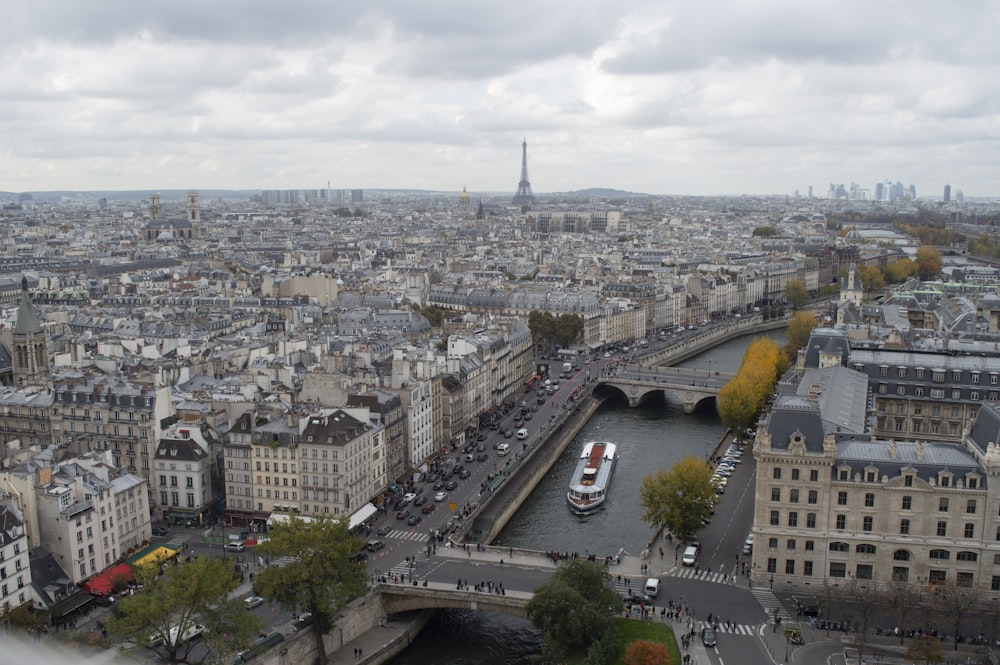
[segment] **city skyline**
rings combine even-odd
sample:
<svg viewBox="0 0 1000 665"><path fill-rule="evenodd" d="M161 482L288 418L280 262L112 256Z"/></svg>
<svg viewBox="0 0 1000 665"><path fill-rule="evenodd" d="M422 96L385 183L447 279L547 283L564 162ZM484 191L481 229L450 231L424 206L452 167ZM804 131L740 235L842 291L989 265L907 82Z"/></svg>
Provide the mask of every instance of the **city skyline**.
<svg viewBox="0 0 1000 665"><path fill-rule="evenodd" d="M387 188L516 193L524 139L535 194L603 187L658 195L781 194L824 195L830 183L858 182L867 189L889 177L914 185L919 198L940 198L946 184L972 198L998 194L992 181L996 170L998 50L990 36L1000 24L1000 8L976 1L958 11L935 2L845 3L832 10L783 1L710 3L584 2L568 13L556 2L492 4L470 12L466 4L444 1L428 6L389 1L374 9L305 2L294 13L267 3L177 3L149 8L112 0L79 7L43 0L12 14L2 29L5 57L0 65L6 112L0 122L0 191L190 189Z"/></svg>

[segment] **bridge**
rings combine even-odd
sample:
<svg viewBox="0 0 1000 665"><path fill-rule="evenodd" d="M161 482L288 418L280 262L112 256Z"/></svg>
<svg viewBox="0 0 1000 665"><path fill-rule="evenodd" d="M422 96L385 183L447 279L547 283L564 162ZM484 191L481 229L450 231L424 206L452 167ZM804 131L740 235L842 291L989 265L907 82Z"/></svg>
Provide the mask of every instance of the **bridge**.
<svg viewBox="0 0 1000 665"><path fill-rule="evenodd" d="M604 386L615 388L627 397L630 407L638 406L650 395L661 392L681 403L686 414L693 413L703 401L717 397L719 390L735 375L724 372L690 368L662 367L652 367L644 365L624 365L610 370L610 375L598 379L597 387Z"/></svg>
<svg viewBox="0 0 1000 665"><path fill-rule="evenodd" d="M427 586L388 583L376 585L372 591L380 597L382 611L387 616L402 612L427 609L454 608L502 613L522 618L527 618L525 607L533 595L529 592L510 590L505 589L502 595L492 591L477 591L468 586L458 589L456 585L451 585L429 582Z"/></svg>

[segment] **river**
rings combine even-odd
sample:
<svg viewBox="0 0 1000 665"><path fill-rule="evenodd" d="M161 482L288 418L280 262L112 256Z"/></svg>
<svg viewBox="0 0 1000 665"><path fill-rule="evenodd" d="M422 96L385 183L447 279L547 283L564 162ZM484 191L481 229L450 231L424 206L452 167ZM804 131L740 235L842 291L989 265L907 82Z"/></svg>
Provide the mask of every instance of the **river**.
<svg viewBox="0 0 1000 665"><path fill-rule="evenodd" d="M614 554L621 548L638 556L654 534L641 518L638 489L643 477L660 466L667 469L687 454L704 458L725 431L713 407L687 416L680 405L664 401L630 409L625 399L603 404L495 540L496 544L542 550L555 549L579 553ZM484 662L500 665L526 665L541 646L540 636L528 622L507 616L462 610L439 611L410 648L391 665L479 665ZM619 444L619 459L605 506L592 515L577 517L566 507L565 492L583 442L594 439L608 440ZM737 372L752 335L731 341L677 366L724 372ZM786 342L782 330L768 334L781 346ZM562 515L563 519L553 520L552 515Z"/></svg>

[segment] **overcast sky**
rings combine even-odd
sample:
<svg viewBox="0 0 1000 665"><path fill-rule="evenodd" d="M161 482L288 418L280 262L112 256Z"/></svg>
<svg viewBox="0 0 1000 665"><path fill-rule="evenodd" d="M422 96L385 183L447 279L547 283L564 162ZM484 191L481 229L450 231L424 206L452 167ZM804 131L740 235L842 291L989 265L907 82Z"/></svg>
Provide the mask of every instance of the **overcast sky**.
<svg viewBox="0 0 1000 665"><path fill-rule="evenodd" d="M884 179L916 185L918 196L939 196L946 182L970 196L997 195L1000 128L1000 2L920 0L864 2L603 0L397 0L276 2L272 0L170 0L165 2L30 0L8 4L0 28L0 190L234 188L394 188L515 192L520 174L522 138L527 140L529 175L535 193L606 187L658 194L789 194L796 190L824 195L831 182L871 188Z"/></svg>

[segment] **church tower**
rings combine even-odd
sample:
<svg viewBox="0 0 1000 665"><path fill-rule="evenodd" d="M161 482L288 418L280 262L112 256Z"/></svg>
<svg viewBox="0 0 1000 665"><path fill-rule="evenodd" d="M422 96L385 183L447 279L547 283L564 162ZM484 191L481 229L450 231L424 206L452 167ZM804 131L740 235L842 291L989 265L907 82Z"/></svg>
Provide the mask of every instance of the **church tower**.
<svg viewBox="0 0 1000 665"><path fill-rule="evenodd" d="M22 277L22 293L16 323L12 332L12 346L13 382L16 387L47 379L50 375L50 368L47 339L30 298L27 277Z"/></svg>

